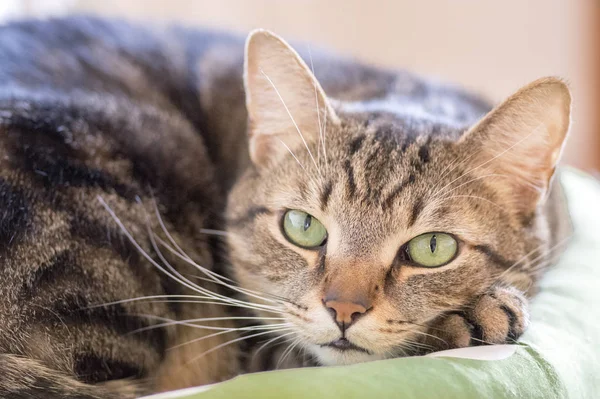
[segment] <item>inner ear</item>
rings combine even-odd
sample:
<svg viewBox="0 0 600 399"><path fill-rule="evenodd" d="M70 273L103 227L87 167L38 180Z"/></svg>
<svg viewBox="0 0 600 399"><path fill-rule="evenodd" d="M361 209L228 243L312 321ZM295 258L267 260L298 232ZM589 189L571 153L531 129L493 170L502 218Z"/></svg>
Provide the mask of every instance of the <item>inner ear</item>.
<svg viewBox="0 0 600 399"><path fill-rule="evenodd" d="M321 139L321 132L325 123L338 124L338 119L320 85L306 64L295 51L285 41L269 31L257 30L250 33L246 43L244 74L244 80L246 95L246 103L249 120L248 126L250 138L249 142L251 159L256 165L263 165L299 146Z"/></svg>
<svg viewBox="0 0 600 399"><path fill-rule="evenodd" d="M511 200L524 210L532 210L545 195L548 190L554 171L559 160L570 125L571 96L567 85L561 79L550 77L535 81L517 92L489 113L463 137L460 143L470 154L476 154L471 162L472 167L492 172L503 177L496 180L501 187L506 189Z"/></svg>

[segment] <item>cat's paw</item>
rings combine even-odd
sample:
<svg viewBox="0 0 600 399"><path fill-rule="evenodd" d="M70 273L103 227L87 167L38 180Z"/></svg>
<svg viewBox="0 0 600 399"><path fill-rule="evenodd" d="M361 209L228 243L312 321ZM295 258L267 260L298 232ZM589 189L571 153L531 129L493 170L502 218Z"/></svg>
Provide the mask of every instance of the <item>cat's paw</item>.
<svg viewBox="0 0 600 399"><path fill-rule="evenodd" d="M527 327L529 322L529 317L526 298L517 290L510 287L494 286L486 293L478 298L473 305L461 312L457 312L446 315L436 322L429 331L435 338L428 341L436 350L440 350L490 344L496 344L513 343L520 337Z"/></svg>

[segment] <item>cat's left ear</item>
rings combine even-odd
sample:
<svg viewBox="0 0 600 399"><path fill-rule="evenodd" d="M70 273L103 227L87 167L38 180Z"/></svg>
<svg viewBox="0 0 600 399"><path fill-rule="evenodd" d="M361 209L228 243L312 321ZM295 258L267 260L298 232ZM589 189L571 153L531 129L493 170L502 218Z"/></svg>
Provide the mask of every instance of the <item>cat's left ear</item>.
<svg viewBox="0 0 600 399"><path fill-rule="evenodd" d="M250 33L246 43L244 71L244 81L249 122L249 148L252 161L258 166L262 166L282 155L289 155L290 150L309 142L318 140L323 125L327 117L327 124L338 124L338 119L320 85L306 64L295 51L282 39L269 31L257 30Z"/></svg>
<svg viewBox="0 0 600 399"><path fill-rule="evenodd" d="M545 196L558 161L570 126L571 98L568 86L560 79L551 77L537 80L521 89L493 110L471 129L459 142L472 157L471 167L488 171L499 178L492 181L508 192L509 197L521 211L531 212Z"/></svg>

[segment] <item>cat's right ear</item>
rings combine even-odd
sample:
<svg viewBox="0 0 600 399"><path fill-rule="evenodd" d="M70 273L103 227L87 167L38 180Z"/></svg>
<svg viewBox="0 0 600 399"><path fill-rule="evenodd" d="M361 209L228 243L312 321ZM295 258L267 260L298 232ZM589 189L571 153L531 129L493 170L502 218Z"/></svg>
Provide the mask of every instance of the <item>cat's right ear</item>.
<svg viewBox="0 0 600 399"><path fill-rule="evenodd" d="M263 166L299 147L318 140L323 125L327 118L327 124L337 124L339 121L320 85L306 64L295 51L283 39L268 31L255 29L248 37L245 50L244 81L249 122L249 150L252 161L258 166Z"/></svg>
<svg viewBox="0 0 600 399"><path fill-rule="evenodd" d="M546 196L570 126L571 96L568 86L559 78L549 77L532 82L507 99L488 114L466 134L461 141L471 155L467 158L472 164L472 170L485 169L498 178L494 184L508 192L506 199L512 200L520 210L529 214Z"/></svg>

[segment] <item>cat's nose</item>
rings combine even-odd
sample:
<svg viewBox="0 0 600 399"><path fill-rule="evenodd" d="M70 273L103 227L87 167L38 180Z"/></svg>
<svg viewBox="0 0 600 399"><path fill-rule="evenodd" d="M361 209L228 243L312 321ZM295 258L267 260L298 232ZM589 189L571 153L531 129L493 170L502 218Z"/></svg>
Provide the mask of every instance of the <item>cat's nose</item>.
<svg viewBox="0 0 600 399"><path fill-rule="evenodd" d="M335 322L343 333L359 318L367 312L368 308L364 304L345 301L331 300L325 300L324 298L323 303L333 317Z"/></svg>

